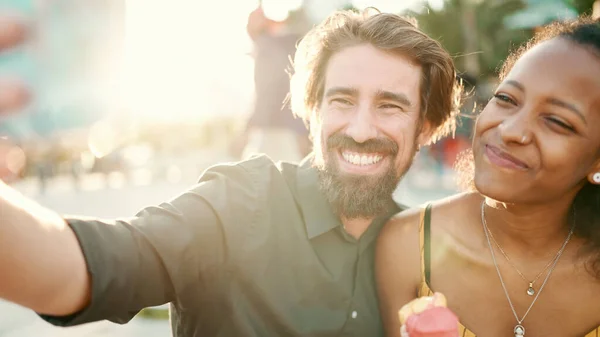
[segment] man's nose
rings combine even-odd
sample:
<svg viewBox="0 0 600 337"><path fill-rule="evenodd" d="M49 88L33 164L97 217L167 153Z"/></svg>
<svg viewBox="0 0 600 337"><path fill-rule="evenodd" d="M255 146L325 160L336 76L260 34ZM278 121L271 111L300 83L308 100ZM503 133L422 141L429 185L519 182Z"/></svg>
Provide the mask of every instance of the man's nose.
<svg viewBox="0 0 600 337"><path fill-rule="evenodd" d="M363 106L356 110L354 116L349 122L349 124L346 130L346 134L358 143L363 143L368 140L373 139L377 137L377 130L374 123L373 113L371 107Z"/></svg>

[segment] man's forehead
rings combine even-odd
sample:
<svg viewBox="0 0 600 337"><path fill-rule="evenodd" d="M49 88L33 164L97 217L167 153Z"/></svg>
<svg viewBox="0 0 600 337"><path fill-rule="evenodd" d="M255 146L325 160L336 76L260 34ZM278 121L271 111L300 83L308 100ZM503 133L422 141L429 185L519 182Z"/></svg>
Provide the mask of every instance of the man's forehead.
<svg viewBox="0 0 600 337"><path fill-rule="evenodd" d="M421 78L421 67L407 57L380 50L370 45L366 44L346 48L334 54L328 62L325 79L325 91L333 87L343 87L354 88L360 92L369 91L374 93L378 91L403 91L407 94L418 91Z"/></svg>

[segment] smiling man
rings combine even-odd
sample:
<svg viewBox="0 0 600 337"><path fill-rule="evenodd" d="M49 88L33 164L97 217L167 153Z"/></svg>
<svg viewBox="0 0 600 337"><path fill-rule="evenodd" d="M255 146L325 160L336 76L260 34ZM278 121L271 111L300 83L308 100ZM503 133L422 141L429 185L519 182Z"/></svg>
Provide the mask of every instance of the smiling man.
<svg viewBox="0 0 600 337"><path fill-rule="evenodd" d="M428 143L452 129L460 91L451 58L438 43L421 32L411 21L392 14L337 12L313 30L301 41L294 62L295 71L291 83L292 110L309 122L315 153L300 164L274 163L264 155L238 163L214 166L201 176L198 184L183 194L158 206L145 208L132 218L109 221L71 217L65 218L32 203L0 184L0 296L37 311L43 318L56 325L67 326L106 319L123 324L143 308L171 302L173 335L178 336L375 336L383 335L374 282L373 261L375 239L386 219L401 209L392 200L392 192L410 164L418 147Z"/></svg>
<svg viewBox="0 0 600 337"><path fill-rule="evenodd" d="M340 51L331 57L325 78L324 98L321 104L321 130L317 137L318 141L316 162L322 179L322 187L336 213L347 221L364 223L355 232L359 237L361 228L366 228L369 219L384 213L389 206L390 198L400 178L407 170L418 146L427 142L432 126L420 122L420 92L422 67L407 56L385 52L370 44L359 44Z"/></svg>

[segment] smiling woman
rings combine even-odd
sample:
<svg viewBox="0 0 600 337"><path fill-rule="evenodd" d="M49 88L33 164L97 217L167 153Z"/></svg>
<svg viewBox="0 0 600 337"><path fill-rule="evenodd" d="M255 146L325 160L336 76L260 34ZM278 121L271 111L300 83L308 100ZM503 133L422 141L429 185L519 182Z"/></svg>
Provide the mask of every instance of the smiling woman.
<svg viewBox="0 0 600 337"><path fill-rule="evenodd" d="M398 336L401 331L396 312L407 303L411 307L418 303L414 296L431 296L435 290L447 296L449 308L460 318L459 331L462 336L488 335L543 336L597 336L600 331L600 168L600 22L581 17L578 21L553 24L541 31L534 39L514 53L506 62L501 73L501 82L494 95L477 119L470 161L474 170L470 175L473 189L469 192L431 203L422 209L401 213L383 228L378 245L377 269L382 311L388 322L388 336Z"/></svg>

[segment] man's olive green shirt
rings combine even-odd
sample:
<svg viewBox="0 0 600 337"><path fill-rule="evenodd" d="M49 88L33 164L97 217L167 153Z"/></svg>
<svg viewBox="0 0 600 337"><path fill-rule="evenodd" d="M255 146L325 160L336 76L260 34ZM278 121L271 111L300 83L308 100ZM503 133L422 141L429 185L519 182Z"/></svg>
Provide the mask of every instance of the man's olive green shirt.
<svg viewBox="0 0 600 337"><path fill-rule="evenodd" d="M375 220L358 241L347 233L319 189L317 172L308 159L299 165L284 163L275 164L264 155L240 163L216 166L207 170L193 188L168 202L142 210L134 218L111 221L91 219L66 219L79 239L92 280L92 299L89 307L70 317L42 317L55 325L68 326L105 319L119 323L126 323L143 308L171 302L171 321L174 337L223 336L382 336L383 330L379 315L373 268L375 238L387 218L401 209L393 204L388 213Z"/></svg>

